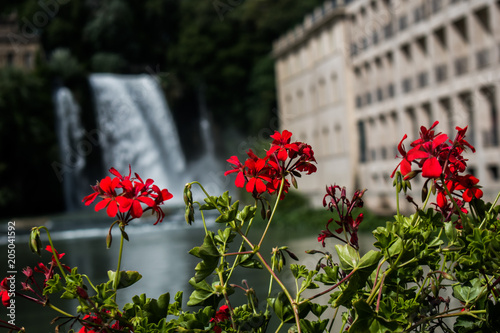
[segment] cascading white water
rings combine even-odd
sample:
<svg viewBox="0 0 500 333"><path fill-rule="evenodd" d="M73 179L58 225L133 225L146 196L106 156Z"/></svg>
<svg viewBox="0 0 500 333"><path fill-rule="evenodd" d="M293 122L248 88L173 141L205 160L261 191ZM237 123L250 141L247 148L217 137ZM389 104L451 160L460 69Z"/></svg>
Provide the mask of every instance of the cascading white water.
<svg viewBox="0 0 500 333"><path fill-rule="evenodd" d="M83 191L85 185L88 188L88 182L83 175L83 171L86 165L85 153L81 151L83 147L79 144L82 142L85 132L80 119L80 108L74 99L70 90L65 87L61 87L54 93L54 101L57 117L56 131L58 136L60 151L61 163L53 164L54 170L63 187L65 203L68 210L75 210L80 206L79 203L84 194Z"/></svg>
<svg viewBox="0 0 500 333"><path fill-rule="evenodd" d="M180 194L187 175L182 175L185 170L185 160L175 124L162 91L155 78L150 75L135 75L93 74L88 78L93 92L96 111L96 121L99 131L99 140L103 154L103 161L106 168L114 167L123 174L128 174L129 165L141 176L154 179L158 186L168 188L178 200L182 200Z"/></svg>

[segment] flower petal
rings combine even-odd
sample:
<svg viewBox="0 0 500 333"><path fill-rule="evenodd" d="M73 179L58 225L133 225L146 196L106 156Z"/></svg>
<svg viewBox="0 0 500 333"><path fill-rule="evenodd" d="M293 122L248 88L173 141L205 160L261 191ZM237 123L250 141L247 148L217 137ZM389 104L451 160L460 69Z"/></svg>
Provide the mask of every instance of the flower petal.
<svg viewBox="0 0 500 333"><path fill-rule="evenodd" d="M442 168L439 162L436 157L432 157L427 159L424 163L422 167L422 177L431 178L438 178L440 177L442 172Z"/></svg>

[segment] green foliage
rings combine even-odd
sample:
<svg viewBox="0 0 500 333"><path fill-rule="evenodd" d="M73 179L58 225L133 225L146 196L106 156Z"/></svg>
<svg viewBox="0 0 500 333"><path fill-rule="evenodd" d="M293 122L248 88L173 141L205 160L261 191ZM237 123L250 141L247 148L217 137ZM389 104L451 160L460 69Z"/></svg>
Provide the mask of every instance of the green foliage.
<svg viewBox="0 0 500 333"><path fill-rule="evenodd" d="M0 69L0 130L0 177L2 181L0 185L0 214L4 217L11 217L15 214L26 214L31 211L40 214L62 210L62 196L60 187L53 184L59 184L56 176L51 167L52 162L59 159L56 136L54 128L55 124L51 94L51 85L37 72L27 72L19 69L7 67ZM39 195L36 200L29 200L33 195L33 183L34 179L45 195Z"/></svg>
<svg viewBox="0 0 500 333"><path fill-rule="evenodd" d="M118 73L122 72L126 69L127 63L125 59L121 55L114 53L100 52L93 55L90 62L90 67L92 72Z"/></svg>
<svg viewBox="0 0 500 333"><path fill-rule="evenodd" d="M75 57L71 53L69 49L60 48L53 51L51 58L48 64L48 67L52 74L61 78L66 81L66 80L70 80L83 75L83 69L81 65Z"/></svg>
<svg viewBox="0 0 500 333"><path fill-rule="evenodd" d="M249 190L255 204L242 207L226 192L219 196L209 195L199 182L186 183L183 200L188 208L187 223L201 223L194 220L194 207L198 208L205 233L203 243L188 252L200 260L189 283L193 290L186 305L199 307L196 312L182 309L182 293L177 293L171 305L169 292L156 299L136 295L121 311L116 301L117 290L134 285L142 276L137 272L119 270L124 239L129 239L124 229L128 221L124 216L112 223L120 223L121 233L120 251L117 272L108 271L109 281L95 286L74 268L69 273L55 255L49 267L37 266L44 270L43 298L35 300L62 313L66 323L77 323L96 330L109 327L112 331L157 333L180 332L266 332L273 315L279 322L277 333L284 327L290 332L315 332L331 331L333 323L339 324L341 331L374 333L451 331L468 333L497 331L499 322L500 266L498 255L500 248L500 208L497 204L500 194L492 205L475 198L469 205L469 215L461 212L458 221L449 221L435 210L422 208L407 217L399 212L392 219L374 230L374 249L360 253L357 240L353 242L347 238L357 237L357 227L351 225L362 223L353 210L362 206L363 191L356 191L352 201L347 198L345 189L335 186L327 188L328 204L336 206L335 214L317 239L323 242L326 238L340 244L324 244L321 250L305 251L313 256L320 255L313 268L303 264L286 264L286 258L299 259L285 246L274 247L270 254L263 250L263 244L272 224L279 215L274 213L283 201L281 196L286 174L280 172L281 185L272 206L264 192L253 189ZM270 280L261 307L254 287L247 281L234 281L235 269L261 268L269 274ZM79 303L77 310L82 316L71 315L55 307L51 298L62 292L61 298L76 298ZM258 207L263 205L265 228L257 228L257 235L249 232L255 220ZM40 227L33 230L30 237L30 246L35 253L41 252ZM194 185L199 186L205 195L204 202L194 201L191 191ZM212 212L216 231L209 230L205 215ZM246 300L236 300L235 293L245 296ZM334 220L340 228L328 228ZM34 281L26 269L29 284ZM319 301L321 296L327 296L328 302ZM334 314L325 313L329 306ZM291 283L284 283L288 277Z"/></svg>

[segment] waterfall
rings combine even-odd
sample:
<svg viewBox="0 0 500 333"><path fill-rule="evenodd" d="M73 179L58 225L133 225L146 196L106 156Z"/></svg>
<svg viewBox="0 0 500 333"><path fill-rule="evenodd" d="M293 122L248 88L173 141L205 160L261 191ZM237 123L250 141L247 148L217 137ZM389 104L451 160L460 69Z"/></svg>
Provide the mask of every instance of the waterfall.
<svg viewBox="0 0 500 333"><path fill-rule="evenodd" d="M84 147L80 144L84 137L85 132L80 120L80 108L74 99L70 90L65 87L60 87L53 96L57 118L56 129L59 142L61 163L54 162L53 167L56 174L63 187L65 204L68 210L76 210L80 205L79 203L84 194L84 186L89 186L88 182L83 175L83 171L86 165Z"/></svg>
<svg viewBox="0 0 500 333"><path fill-rule="evenodd" d="M171 114L161 88L153 76L145 75L92 74L89 79L94 97L96 113L96 121L99 131L99 140L103 154L103 161L106 168L114 167L123 174L128 174L129 165L140 175L146 178L152 178L158 186L168 188L180 203L182 188L185 182L185 161L174 120Z"/></svg>
<svg viewBox="0 0 500 333"><path fill-rule="evenodd" d="M153 179L158 186L168 189L174 196L173 202L181 204L182 200L182 188L187 181L199 180L211 194L218 195L229 180L223 174L221 161L216 158L213 134L208 108L202 90L199 95L200 120L199 125L200 135L204 144L204 153L188 165L184 156L175 123L162 90L154 77L150 75L91 74L89 78L89 82L94 101L96 129L85 129L80 119L80 108L74 99L69 89L63 87L58 89L54 96L56 107L62 164L58 162L59 172L58 176L63 184L67 209L72 210L82 207L81 199L91 192L89 185L95 184L95 180L109 175L108 168L115 167L120 173L128 175L129 166L142 177ZM92 152L101 154L102 166L96 166L88 158Z"/></svg>

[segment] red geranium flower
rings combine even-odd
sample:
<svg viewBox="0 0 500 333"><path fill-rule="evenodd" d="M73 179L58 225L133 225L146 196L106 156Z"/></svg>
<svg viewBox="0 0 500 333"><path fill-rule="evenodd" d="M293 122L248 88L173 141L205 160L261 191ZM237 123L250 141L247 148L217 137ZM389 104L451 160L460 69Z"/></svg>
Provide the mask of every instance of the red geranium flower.
<svg viewBox="0 0 500 333"><path fill-rule="evenodd" d="M233 173L237 173L235 184L237 187L244 188L256 198L260 197L263 193L267 192L271 194L277 193L283 181L283 188L280 199L283 199L288 190L291 182L286 177L291 177L291 181L295 187L296 183L295 177L300 177L300 173L304 172L308 175L316 172L314 153L310 145L300 142L291 142L292 133L284 129L282 133L276 131L271 137L273 140L265 158L260 158L250 150L247 152L248 156L247 160L242 164L237 157L233 156L226 161L232 164L232 169L225 172L226 176Z"/></svg>
<svg viewBox="0 0 500 333"><path fill-rule="evenodd" d="M8 279L6 276L0 283L0 296L2 304L2 305L6 307L9 306L10 302L9 291L8 283Z"/></svg>
<svg viewBox="0 0 500 333"><path fill-rule="evenodd" d="M477 184L478 184L479 180L470 174L464 176L458 177L457 181L456 190L464 190L462 197L465 202L470 202L474 197L480 199L483 195L482 191Z"/></svg>
<svg viewBox="0 0 500 333"><path fill-rule="evenodd" d="M104 199L95 206L96 211L107 207L107 216L114 217L118 216L118 220L125 225L135 218L140 218L144 212L151 209L153 213L158 215L155 224L162 221L164 217L164 213L159 206L165 201L170 199L174 196L166 189L161 189L155 185L153 179L147 179L145 183L140 176L135 172L135 177L131 177L131 168L129 165L129 176L122 176L116 169L112 168L108 171L116 177L112 179L108 176L103 179L91 188L95 191L82 200L86 205L90 205L98 197Z"/></svg>
<svg viewBox="0 0 500 333"><path fill-rule="evenodd" d="M219 323L224 322L230 319L230 315L229 308L227 305L222 305L216 313L214 317L210 320L211 323L214 322L217 324L213 327L213 331L217 333L221 333L222 329L216 325Z"/></svg>

